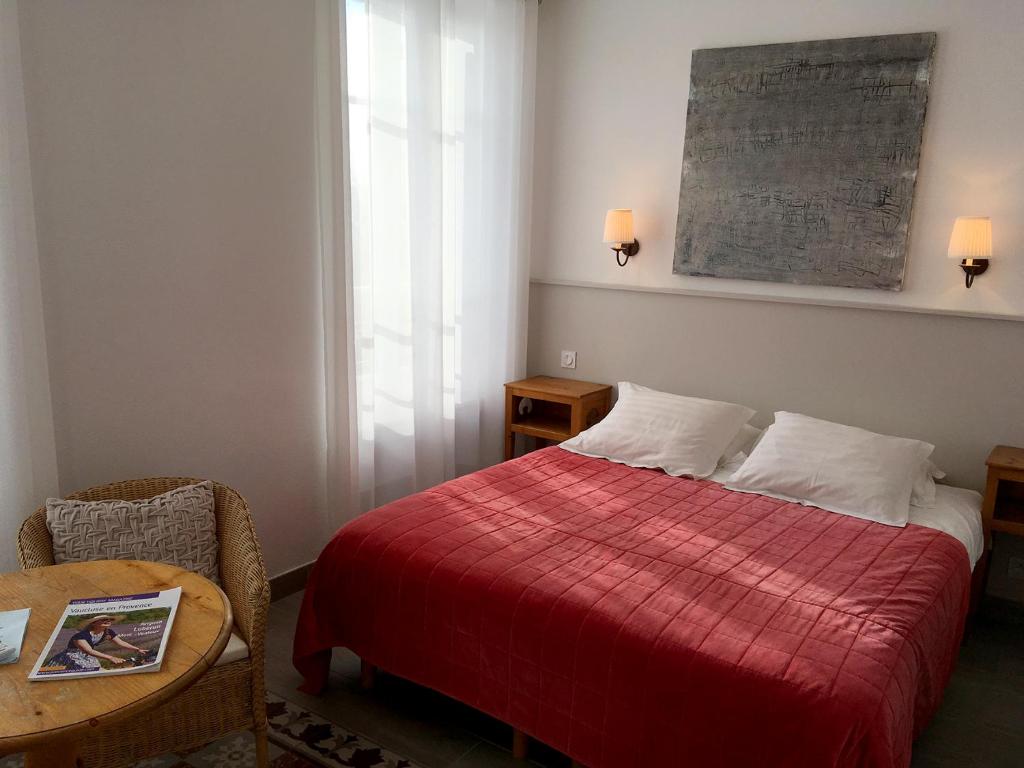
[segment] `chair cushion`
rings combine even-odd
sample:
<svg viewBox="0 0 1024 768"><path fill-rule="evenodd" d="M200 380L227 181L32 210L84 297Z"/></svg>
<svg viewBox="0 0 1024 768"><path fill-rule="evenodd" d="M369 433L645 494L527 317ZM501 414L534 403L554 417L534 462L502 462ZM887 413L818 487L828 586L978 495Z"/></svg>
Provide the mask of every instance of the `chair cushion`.
<svg viewBox="0 0 1024 768"><path fill-rule="evenodd" d="M231 634L227 644L215 663L214 666L220 666L244 659L249 657L249 649L243 638L235 630Z"/></svg>
<svg viewBox="0 0 1024 768"><path fill-rule="evenodd" d="M133 501L114 500L88 501L48 499L46 503L46 520L53 542L55 563L88 561L103 559L130 559L166 563L190 570L218 583L218 547L212 483L205 481L197 484L180 487L149 499Z"/></svg>

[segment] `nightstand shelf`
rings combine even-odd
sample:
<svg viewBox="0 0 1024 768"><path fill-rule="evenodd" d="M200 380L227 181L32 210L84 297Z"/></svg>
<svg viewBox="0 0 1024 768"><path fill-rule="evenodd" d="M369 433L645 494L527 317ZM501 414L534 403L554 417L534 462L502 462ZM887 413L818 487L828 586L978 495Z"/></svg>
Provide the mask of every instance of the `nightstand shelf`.
<svg viewBox="0 0 1024 768"><path fill-rule="evenodd" d="M512 422L510 429L514 433L541 438L547 440L562 441L572 437L569 421L547 416L532 417L528 416Z"/></svg>
<svg viewBox="0 0 1024 768"><path fill-rule="evenodd" d="M1008 494L1005 489L1014 481L1001 481L999 492L997 496L992 524L993 530L1001 530L1001 526L1005 524L1024 528L1024 500L1011 497L1007 499ZM1024 483L1013 483L1019 486L1024 490Z"/></svg>
<svg viewBox="0 0 1024 768"><path fill-rule="evenodd" d="M607 414L611 404L611 386L554 377L538 376L506 384L505 445L505 460L512 458L515 451L515 436L518 434L551 442L561 442L570 438L597 422ZM519 413L524 400L529 400L529 412Z"/></svg>
<svg viewBox="0 0 1024 768"><path fill-rule="evenodd" d="M1018 520L1003 519L999 518L993 520L991 524L991 531L1006 533L1018 536L1024 536L1024 518L1018 518Z"/></svg>

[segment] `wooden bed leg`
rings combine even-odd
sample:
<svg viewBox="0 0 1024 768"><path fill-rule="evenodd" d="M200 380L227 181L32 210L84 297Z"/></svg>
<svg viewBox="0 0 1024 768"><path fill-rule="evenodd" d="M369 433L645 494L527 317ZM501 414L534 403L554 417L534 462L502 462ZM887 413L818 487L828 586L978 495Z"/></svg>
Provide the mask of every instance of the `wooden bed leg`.
<svg viewBox="0 0 1024 768"><path fill-rule="evenodd" d="M513 729L512 750L513 758L519 760L526 760L528 749L528 737L526 733L517 729Z"/></svg>
<svg viewBox="0 0 1024 768"><path fill-rule="evenodd" d="M361 660L360 681L360 685L363 690L370 690L375 686L376 672L376 667L364 660Z"/></svg>

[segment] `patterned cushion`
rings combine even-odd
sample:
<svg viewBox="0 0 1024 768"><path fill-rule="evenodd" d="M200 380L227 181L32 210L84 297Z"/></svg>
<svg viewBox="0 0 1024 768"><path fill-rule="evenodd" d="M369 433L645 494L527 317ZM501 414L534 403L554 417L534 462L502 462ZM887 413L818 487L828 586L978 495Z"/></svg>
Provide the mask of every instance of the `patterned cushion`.
<svg viewBox="0 0 1024 768"><path fill-rule="evenodd" d="M218 547L212 483L205 481L198 484L180 487L150 499L134 501L110 500L88 502L49 498L46 503L47 525L52 537L55 563L87 561L102 559L131 559L166 563L196 572L214 581L218 582Z"/></svg>

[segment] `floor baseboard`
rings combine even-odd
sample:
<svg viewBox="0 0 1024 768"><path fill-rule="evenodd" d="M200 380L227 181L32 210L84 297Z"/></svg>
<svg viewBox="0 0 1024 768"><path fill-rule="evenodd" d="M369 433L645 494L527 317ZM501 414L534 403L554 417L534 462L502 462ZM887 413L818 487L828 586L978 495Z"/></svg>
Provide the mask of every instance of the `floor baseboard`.
<svg viewBox="0 0 1024 768"><path fill-rule="evenodd" d="M304 589L314 562L310 562L279 574L269 579L271 594L271 602L276 601L300 591Z"/></svg>

